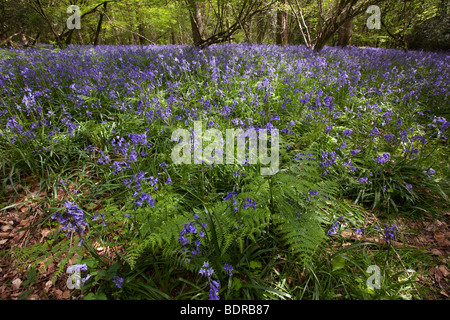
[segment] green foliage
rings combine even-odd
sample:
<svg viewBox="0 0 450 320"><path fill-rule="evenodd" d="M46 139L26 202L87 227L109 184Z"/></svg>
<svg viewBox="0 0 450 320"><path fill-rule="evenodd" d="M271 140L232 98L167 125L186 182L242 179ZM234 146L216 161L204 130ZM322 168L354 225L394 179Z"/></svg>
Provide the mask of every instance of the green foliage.
<svg viewBox="0 0 450 320"><path fill-rule="evenodd" d="M26 269L36 270L38 272L45 272L46 268L52 263L54 263L56 268L53 274L53 283L65 272L65 268L72 257L82 252L81 248L77 247L76 244L70 244L69 239L64 239L57 241L54 240L42 243L38 243L32 246L12 249L9 252L14 262L14 265L20 272Z"/></svg>

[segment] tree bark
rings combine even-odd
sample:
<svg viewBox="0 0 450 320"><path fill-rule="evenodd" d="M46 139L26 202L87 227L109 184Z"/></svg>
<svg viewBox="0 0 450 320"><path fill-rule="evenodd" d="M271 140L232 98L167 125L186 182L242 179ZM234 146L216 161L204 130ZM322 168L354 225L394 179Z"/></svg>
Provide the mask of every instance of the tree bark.
<svg viewBox="0 0 450 320"><path fill-rule="evenodd" d="M252 43L253 41L253 35L252 31L253 27L253 19L254 18L250 17L248 22L247 35L248 39L248 43Z"/></svg>
<svg viewBox="0 0 450 320"><path fill-rule="evenodd" d="M279 9L278 8L277 15L277 27L276 40L276 44L284 46L288 44L288 40L287 19L287 14L285 10ZM287 4L287 0L281 0L281 3L285 5Z"/></svg>
<svg viewBox="0 0 450 320"><path fill-rule="evenodd" d="M173 45L177 44L176 35L174 30L172 28L171 32L171 36L172 42Z"/></svg>
<svg viewBox="0 0 450 320"><path fill-rule="evenodd" d="M353 28L353 18L351 18L346 21L339 27L338 36L338 45L342 47L346 47L350 45L351 44L351 40Z"/></svg>
<svg viewBox="0 0 450 320"><path fill-rule="evenodd" d="M265 18L264 15L260 14L262 15L258 15L257 26L257 37L256 41L258 44L262 44L264 39L266 27L266 24L264 18Z"/></svg>
<svg viewBox="0 0 450 320"><path fill-rule="evenodd" d="M102 24L105 12L106 12L107 7L107 3L105 2L103 6L103 12L100 13L99 21L97 27L93 43L94 46L98 45L99 36L102 28Z"/></svg>
<svg viewBox="0 0 450 320"><path fill-rule="evenodd" d="M204 27L202 14L201 9L201 7L197 0L188 0L188 2L190 13L190 20L191 24L193 41L194 45L198 45L204 41Z"/></svg>

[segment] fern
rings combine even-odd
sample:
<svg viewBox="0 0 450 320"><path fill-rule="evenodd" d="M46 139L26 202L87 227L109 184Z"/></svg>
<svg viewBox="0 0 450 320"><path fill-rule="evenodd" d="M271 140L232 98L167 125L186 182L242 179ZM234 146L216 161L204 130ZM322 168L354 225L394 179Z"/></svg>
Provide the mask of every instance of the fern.
<svg viewBox="0 0 450 320"><path fill-rule="evenodd" d="M152 252L162 251L164 257L173 256L179 247L177 240L184 225L192 220L192 216L188 217L187 215L178 215L172 218L168 221L158 222L154 220L149 220L160 226L152 228L150 234L143 239L139 239L135 241L128 247L128 251L126 257L127 261L132 269L136 265L137 261L142 255L148 251L154 251Z"/></svg>
<svg viewBox="0 0 450 320"><path fill-rule="evenodd" d="M77 254L80 250L78 246L71 246L68 239L64 239L51 246L48 242L42 243L38 243L30 247L16 248L10 250L11 257L14 265L20 272L24 271L25 269L36 268L40 272L44 272L47 267L52 263L55 263L56 267L53 276L53 283L57 280L64 271L65 267L71 258Z"/></svg>
<svg viewBox="0 0 450 320"><path fill-rule="evenodd" d="M292 164L289 169L284 170L270 180L270 195L272 203L273 219L274 224L282 242L306 265L312 265L315 255L322 247L326 236L321 224L327 220L326 208L334 202L334 195L338 190L335 183L328 181L321 181L315 161L307 160L299 160L296 164Z"/></svg>
<svg viewBox="0 0 450 320"><path fill-rule="evenodd" d="M261 176L257 168L250 168L241 185L235 185L236 197L233 201L224 201L222 194L214 194L207 198L201 198L192 193L189 185L184 189L187 194L182 199L190 201L190 205L182 204L180 199L167 195L160 205L150 213L142 215L140 220L144 225L141 230L146 230L146 237L136 239L128 246L126 260L133 269L139 259L149 252L168 258L180 265L189 254L183 254L178 238L184 225L194 221L193 214L198 215L198 224L206 222L205 238L200 239L202 246L202 261L206 259L216 261L216 266L224 260L243 252L250 241L258 243L263 235L270 235L293 253L306 265L311 265L317 252L322 248L326 236L322 224L332 218L327 215L328 207L334 203L334 196L338 189L336 183L322 180L315 161L311 159L300 159L290 163L274 176ZM257 207L244 209L243 205L248 198L255 202ZM180 207L189 208L189 212L183 211ZM189 269L194 267L190 264L184 266ZM310 194L310 191L316 191L320 194Z"/></svg>

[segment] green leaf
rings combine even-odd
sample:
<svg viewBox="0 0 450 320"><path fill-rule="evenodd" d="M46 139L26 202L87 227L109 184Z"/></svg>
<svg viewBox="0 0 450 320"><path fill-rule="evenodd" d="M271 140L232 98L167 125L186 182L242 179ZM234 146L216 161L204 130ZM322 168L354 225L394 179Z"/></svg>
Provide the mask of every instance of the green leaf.
<svg viewBox="0 0 450 320"><path fill-rule="evenodd" d="M90 269L94 268L97 264L97 262L95 258L91 257L89 258L88 258L84 260L83 259L83 263L85 263L89 269Z"/></svg>
<svg viewBox="0 0 450 320"><path fill-rule="evenodd" d="M332 270L333 272L344 268L345 266L345 258L341 256L335 256L337 257L333 258L332 266Z"/></svg>
<svg viewBox="0 0 450 320"><path fill-rule="evenodd" d="M95 296L95 294L91 292L92 293L88 293L85 297L84 295L84 300L94 300Z"/></svg>
<svg viewBox="0 0 450 320"><path fill-rule="evenodd" d="M260 261L256 261L254 260L250 262L250 268L253 269L261 268L262 266L261 262Z"/></svg>
<svg viewBox="0 0 450 320"><path fill-rule="evenodd" d="M241 283L240 279L236 278L233 278L232 288L237 291L242 287L242 283Z"/></svg>

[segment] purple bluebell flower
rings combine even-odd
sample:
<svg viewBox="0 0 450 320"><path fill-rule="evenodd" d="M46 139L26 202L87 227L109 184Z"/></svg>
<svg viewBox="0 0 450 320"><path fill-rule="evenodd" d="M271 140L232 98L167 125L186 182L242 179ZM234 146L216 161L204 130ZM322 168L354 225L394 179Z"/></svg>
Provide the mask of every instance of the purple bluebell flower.
<svg viewBox="0 0 450 320"><path fill-rule="evenodd" d="M199 272L201 274L207 277L208 278L208 282L210 286L209 297L210 300L219 300L220 298L218 294L219 288L219 282L212 279L211 278L214 272L213 268L209 266L209 262L205 261L202 267Z"/></svg>
<svg viewBox="0 0 450 320"><path fill-rule="evenodd" d="M378 155L377 158L377 163L382 164L386 163L389 159L391 155L389 154L391 153L385 153L381 155Z"/></svg>
<svg viewBox="0 0 450 320"><path fill-rule="evenodd" d="M232 276L234 268L233 270L233 268L231 264L227 263L225 263L223 269L228 272L229 276Z"/></svg>
<svg viewBox="0 0 450 320"><path fill-rule="evenodd" d="M122 277L114 276L112 280L115 284L117 288L121 288L122 282L123 284L123 279Z"/></svg>

